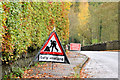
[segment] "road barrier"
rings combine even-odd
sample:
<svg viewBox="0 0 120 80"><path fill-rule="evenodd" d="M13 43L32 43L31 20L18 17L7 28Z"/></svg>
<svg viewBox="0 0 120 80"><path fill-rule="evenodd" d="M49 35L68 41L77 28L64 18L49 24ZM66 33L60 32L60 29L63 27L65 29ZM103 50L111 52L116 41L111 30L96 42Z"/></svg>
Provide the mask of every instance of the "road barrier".
<svg viewBox="0 0 120 80"><path fill-rule="evenodd" d="M86 46L82 46L81 49L81 51L99 51L112 50L120 50L120 41L118 40L114 40L116 41L111 41L107 42L99 43ZM70 45L68 45L68 50L70 50Z"/></svg>
<svg viewBox="0 0 120 80"><path fill-rule="evenodd" d="M120 44L119 46L120 42L119 40L115 40L115 41L106 42L102 43L94 44L87 46L82 46L81 49L83 51L98 51L111 50L120 50Z"/></svg>

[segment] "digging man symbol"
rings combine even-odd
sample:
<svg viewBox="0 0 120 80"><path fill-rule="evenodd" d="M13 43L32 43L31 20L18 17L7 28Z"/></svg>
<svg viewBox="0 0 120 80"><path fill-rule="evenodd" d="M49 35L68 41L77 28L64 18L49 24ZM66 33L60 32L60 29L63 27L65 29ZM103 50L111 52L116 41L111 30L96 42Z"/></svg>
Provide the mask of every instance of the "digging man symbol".
<svg viewBox="0 0 120 80"><path fill-rule="evenodd" d="M57 51L58 53L58 50L56 46L56 41L49 40L51 41L51 43L50 47L47 46L44 51L50 51L51 46L52 48L51 52L53 52L54 47Z"/></svg>

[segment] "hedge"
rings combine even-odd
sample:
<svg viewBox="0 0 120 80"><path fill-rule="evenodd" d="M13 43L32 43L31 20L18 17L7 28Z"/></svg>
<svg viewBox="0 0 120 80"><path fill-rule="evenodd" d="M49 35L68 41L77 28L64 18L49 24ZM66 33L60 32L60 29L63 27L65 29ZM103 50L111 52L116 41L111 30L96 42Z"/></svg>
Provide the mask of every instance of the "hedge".
<svg viewBox="0 0 120 80"><path fill-rule="evenodd" d="M65 43L67 43L69 36L69 24L68 15L71 3L63 2L2 2L2 15L1 13L2 19L2 34L1 32L2 38L2 61L7 64L11 61L14 61L21 57L19 55L28 53L28 49L29 47L33 47L35 49L40 48L48 37L48 36L51 32L52 31L54 26L56 27L56 31L63 45L65 45Z"/></svg>

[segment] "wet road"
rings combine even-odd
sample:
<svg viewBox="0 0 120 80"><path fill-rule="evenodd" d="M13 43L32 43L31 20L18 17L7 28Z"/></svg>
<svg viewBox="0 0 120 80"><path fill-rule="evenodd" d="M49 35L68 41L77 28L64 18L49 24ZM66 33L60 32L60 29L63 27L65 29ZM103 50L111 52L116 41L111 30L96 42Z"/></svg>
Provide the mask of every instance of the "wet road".
<svg viewBox="0 0 120 80"><path fill-rule="evenodd" d="M84 68L85 71L83 72L90 74L88 75L93 75L90 77L97 78L118 78L118 52L103 51L81 51L80 53L87 55L90 59L89 61Z"/></svg>

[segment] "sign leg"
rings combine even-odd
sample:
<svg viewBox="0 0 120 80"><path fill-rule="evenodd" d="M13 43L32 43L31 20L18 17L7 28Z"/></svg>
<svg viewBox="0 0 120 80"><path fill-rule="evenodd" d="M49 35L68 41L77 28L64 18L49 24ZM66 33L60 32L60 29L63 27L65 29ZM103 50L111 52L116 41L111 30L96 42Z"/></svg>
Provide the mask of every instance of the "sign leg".
<svg viewBox="0 0 120 80"><path fill-rule="evenodd" d="M53 69L53 61L52 63L52 71Z"/></svg>
<svg viewBox="0 0 120 80"><path fill-rule="evenodd" d="M32 61L31 61L27 68L29 68L32 63Z"/></svg>

